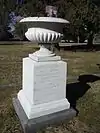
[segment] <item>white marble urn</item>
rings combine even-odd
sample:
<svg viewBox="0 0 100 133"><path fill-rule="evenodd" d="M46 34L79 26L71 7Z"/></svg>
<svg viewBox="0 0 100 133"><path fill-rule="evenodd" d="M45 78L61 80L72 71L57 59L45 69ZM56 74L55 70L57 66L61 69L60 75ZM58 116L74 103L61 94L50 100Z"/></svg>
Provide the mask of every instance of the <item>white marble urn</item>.
<svg viewBox="0 0 100 133"><path fill-rule="evenodd" d="M70 23L66 20L61 18L47 17L29 17L25 18L20 21L21 23L25 23L27 25L28 29L28 30L25 34L26 38L32 42L35 43L39 43L40 49L41 50L37 51L34 53L28 56L31 56L33 59L33 56L37 57L38 59L44 57L51 57L55 55L55 54L51 52L49 48L52 43L55 44L53 43L58 43L61 39L63 36L63 29L65 25L65 24Z"/></svg>

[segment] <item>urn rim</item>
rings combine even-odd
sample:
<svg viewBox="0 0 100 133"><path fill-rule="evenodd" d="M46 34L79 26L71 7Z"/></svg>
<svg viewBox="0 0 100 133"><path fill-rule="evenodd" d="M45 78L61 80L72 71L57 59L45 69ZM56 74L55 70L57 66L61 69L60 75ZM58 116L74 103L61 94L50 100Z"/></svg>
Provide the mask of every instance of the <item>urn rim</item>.
<svg viewBox="0 0 100 133"><path fill-rule="evenodd" d="M32 23L37 22L41 22L39 23L44 22L49 23L47 22L51 23L49 22L53 23L57 23L68 24L70 22L67 20L62 18L48 17L27 17L20 20L21 23L30 22L34 22Z"/></svg>

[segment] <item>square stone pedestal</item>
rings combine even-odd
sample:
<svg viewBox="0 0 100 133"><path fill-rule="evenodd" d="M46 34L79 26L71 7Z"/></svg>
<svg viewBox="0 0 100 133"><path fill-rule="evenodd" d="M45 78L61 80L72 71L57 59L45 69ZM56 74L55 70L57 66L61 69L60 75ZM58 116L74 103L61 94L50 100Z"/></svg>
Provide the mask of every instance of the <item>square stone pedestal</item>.
<svg viewBox="0 0 100 133"><path fill-rule="evenodd" d="M23 59L23 86L22 90L20 90L18 94L18 98L29 120L30 119L38 117L52 113L58 112L70 108L70 104L66 98L66 80L67 66L66 62L60 60L56 61L48 61L38 62L33 60L29 57Z"/></svg>
<svg viewBox="0 0 100 133"><path fill-rule="evenodd" d="M33 58L28 57L23 59L23 83L22 90L20 90L17 96L17 99L14 99L13 101L15 109L21 121L25 133L29 133L31 132L33 133L32 130L38 127L41 127L41 125L46 125L47 123L50 124L57 121L65 119L67 118L67 119L71 118L76 115L76 112L72 109L70 109L70 104L66 98L66 87L67 67L67 63L61 60L57 57L55 55L55 58L51 57L50 57L48 61L46 57L46 60L38 61L31 59Z"/></svg>

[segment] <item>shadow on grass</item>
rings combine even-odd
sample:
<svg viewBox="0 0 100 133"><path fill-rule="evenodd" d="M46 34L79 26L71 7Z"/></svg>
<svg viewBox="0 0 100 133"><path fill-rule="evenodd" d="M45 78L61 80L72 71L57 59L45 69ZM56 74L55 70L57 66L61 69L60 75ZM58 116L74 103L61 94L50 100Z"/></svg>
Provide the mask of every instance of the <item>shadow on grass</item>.
<svg viewBox="0 0 100 133"><path fill-rule="evenodd" d="M70 103L71 107L75 109L77 112L78 114L78 110L76 108L76 104L77 100L81 97L91 88L90 85L87 84L90 83L94 82L98 80L100 80L100 77L99 76L91 75L80 75L78 79L78 82L74 83L71 83L67 85L66 92L66 97Z"/></svg>

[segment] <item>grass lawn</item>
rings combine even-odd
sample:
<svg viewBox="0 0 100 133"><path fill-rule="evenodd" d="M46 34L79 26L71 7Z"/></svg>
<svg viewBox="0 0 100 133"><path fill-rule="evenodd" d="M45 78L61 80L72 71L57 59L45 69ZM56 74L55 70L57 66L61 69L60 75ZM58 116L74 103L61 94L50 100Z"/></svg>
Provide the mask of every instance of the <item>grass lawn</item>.
<svg viewBox="0 0 100 133"><path fill-rule="evenodd" d="M0 133L22 133L21 129L20 124L13 108L12 103L12 97L16 95L17 93L21 88L22 82L21 83L22 77L22 58L28 56L29 53L31 53L37 49L32 46L34 45L1 45L0 48ZM66 121L56 126L47 127L47 128L42 131L38 132L41 133L45 131L47 133L100 133L100 114L99 116L100 110L100 80L96 80L98 81L85 83L85 84L89 86L89 88L86 92L77 102L77 108L79 111L79 115L75 118L67 123ZM68 75L71 76L77 76L81 75L86 74L100 73L100 69L99 68L96 64L100 64L100 52L80 52L62 51L61 49L61 52L57 52L57 54L61 55L64 60L68 62ZM84 85L80 87L80 90L84 89Z"/></svg>

